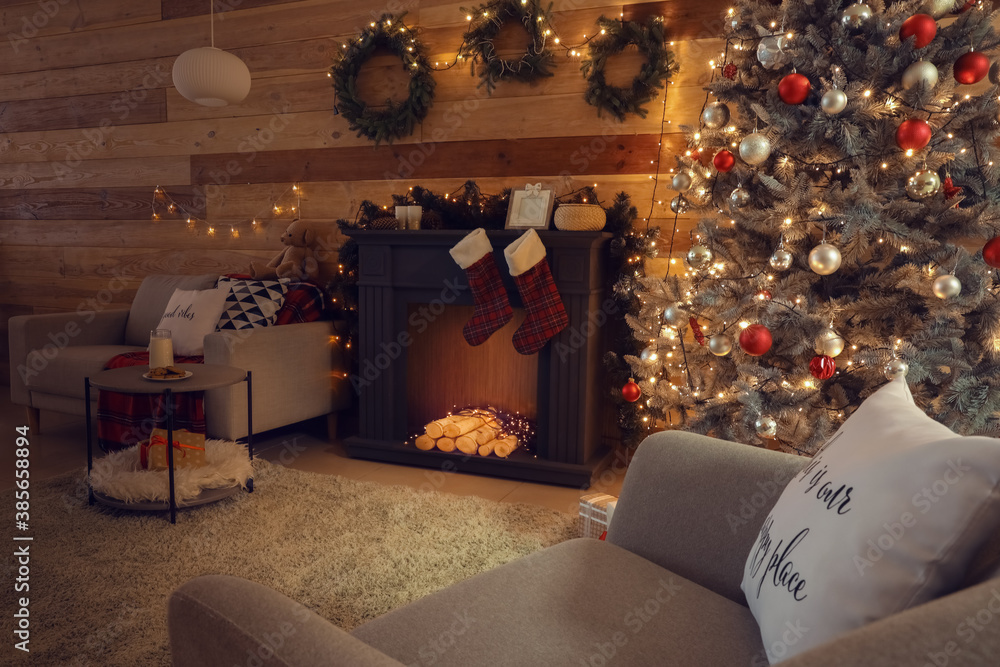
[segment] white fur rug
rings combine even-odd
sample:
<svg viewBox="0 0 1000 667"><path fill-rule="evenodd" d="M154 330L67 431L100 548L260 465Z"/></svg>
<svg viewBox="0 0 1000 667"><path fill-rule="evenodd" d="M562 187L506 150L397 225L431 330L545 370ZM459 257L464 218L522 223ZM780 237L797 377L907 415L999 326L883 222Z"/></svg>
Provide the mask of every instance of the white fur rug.
<svg viewBox="0 0 1000 667"><path fill-rule="evenodd" d="M108 496L128 502L145 501L168 501L169 495L168 470L148 470L140 468L139 445L111 453L95 461L91 475L91 482L94 490ZM178 503L197 497L203 489L228 487L239 484L245 488L247 480L252 476L252 467L245 445L229 441L208 439L206 443L206 465L201 467L179 467L175 469L175 498Z"/></svg>

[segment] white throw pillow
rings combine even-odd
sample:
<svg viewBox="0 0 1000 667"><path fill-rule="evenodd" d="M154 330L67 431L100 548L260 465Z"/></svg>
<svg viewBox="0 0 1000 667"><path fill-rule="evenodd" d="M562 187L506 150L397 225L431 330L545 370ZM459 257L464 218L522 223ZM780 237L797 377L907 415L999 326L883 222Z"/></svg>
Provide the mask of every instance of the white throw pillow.
<svg viewBox="0 0 1000 667"><path fill-rule="evenodd" d="M788 484L765 522L746 562L742 586L749 606L758 623L768 658L772 664L806 651L851 630L957 590L974 555L1000 524L1000 440L984 437L960 437L916 407L904 378L897 378L869 397L828 441L814 459Z"/></svg>
<svg viewBox="0 0 1000 667"><path fill-rule="evenodd" d="M228 283L224 288L197 291L175 290L171 297L158 325L157 329L169 329L172 333L173 350L175 355L191 356L203 354L204 339L205 335L214 332L224 309L226 299L229 293Z"/></svg>

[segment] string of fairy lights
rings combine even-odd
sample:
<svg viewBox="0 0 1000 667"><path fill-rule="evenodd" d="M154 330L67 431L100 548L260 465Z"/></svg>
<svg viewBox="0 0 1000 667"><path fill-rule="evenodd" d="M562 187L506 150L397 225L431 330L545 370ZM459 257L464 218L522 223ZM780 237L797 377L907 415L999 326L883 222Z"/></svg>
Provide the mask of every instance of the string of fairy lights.
<svg viewBox="0 0 1000 667"><path fill-rule="evenodd" d="M228 236L234 239L241 238L240 226L246 226L253 232L259 231L264 223L276 219L286 219L290 222L299 219L301 212L301 200L303 192L296 182L288 187L248 219L229 223L224 226L229 228L220 234L219 225L197 215L196 208L179 201L163 187L157 185L154 190L150 204L152 222L168 220L182 220L186 222L188 231L197 234L204 232L207 237Z"/></svg>

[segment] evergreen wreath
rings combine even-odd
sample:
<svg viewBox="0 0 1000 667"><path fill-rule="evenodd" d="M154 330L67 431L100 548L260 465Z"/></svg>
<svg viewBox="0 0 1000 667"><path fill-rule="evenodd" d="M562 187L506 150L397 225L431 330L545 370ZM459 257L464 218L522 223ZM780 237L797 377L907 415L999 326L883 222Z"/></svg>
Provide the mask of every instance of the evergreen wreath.
<svg viewBox="0 0 1000 667"><path fill-rule="evenodd" d="M642 106L654 98L666 79L678 71L672 52L666 48L663 21L661 16L651 16L643 23L611 19L601 16L598 20L602 35L589 43L589 53L581 68L589 84L584 96L588 103L598 108L599 117L606 110L622 122L628 114L636 114L645 119L647 112ZM647 59L629 87L612 86L606 83L604 71L608 57L622 52L628 45L635 45Z"/></svg>
<svg viewBox="0 0 1000 667"><path fill-rule="evenodd" d="M435 84L423 44L416 40L416 33L404 24L401 15L398 19L390 14L383 14L379 19L361 32L357 39L350 42L343 51L339 61L330 68L337 100L334 112L343 114L359 137L363 136L374 141L376 146L383 141L390 143L395 139L411 135L416 127L426 116L432 103ZM373 109L357 94L357 79L362 66L380 48L390 51L403 60L402 67L410 75L409 94L406 100L397 103L387 98L384 109Z"/></svg>
<svg viewBox="0 0 1000 667"><path fill-rule="evenodd" d="M492 92L498 82L508 80L531 82L541 78L552 76L553 54L545 47L550 15L548 9L542 9L538 0L494 0L473 10L461 9L472 17L469 29L464 35L460 55L472 61L470 73L474 75L478 72L481 81L479 87L485 85L488 93ZM503 59L498 56L493 41L507 22L515 18L523 25L532 42L518 60Z"/></svg>

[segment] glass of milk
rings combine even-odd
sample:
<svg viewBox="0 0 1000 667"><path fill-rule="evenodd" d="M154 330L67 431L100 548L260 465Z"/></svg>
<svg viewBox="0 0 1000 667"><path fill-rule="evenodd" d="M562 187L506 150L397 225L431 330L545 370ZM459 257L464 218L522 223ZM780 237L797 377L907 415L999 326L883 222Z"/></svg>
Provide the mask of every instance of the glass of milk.
<svg viewBox="0 0 1000 667"><path fill-rule="evenodd" d="M170 329L158 329L150 331L149 354L149 366L151 369L172 366L174 362L171 333Z"/></svg>

